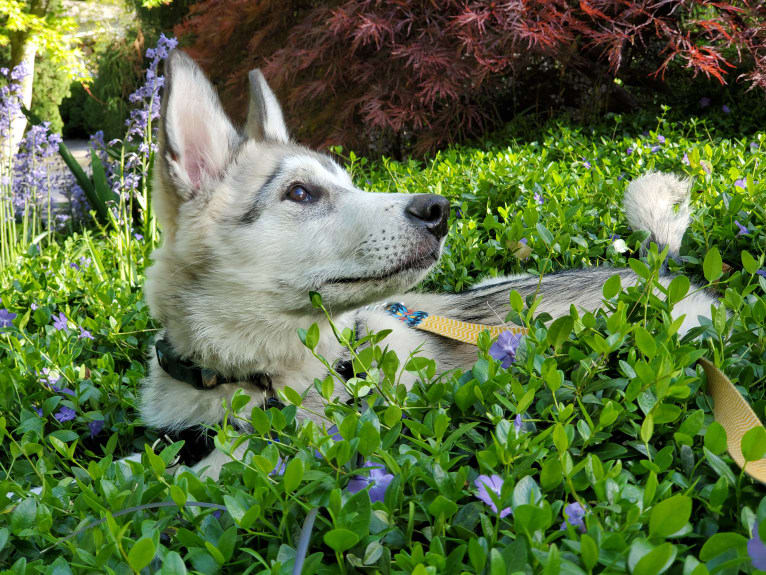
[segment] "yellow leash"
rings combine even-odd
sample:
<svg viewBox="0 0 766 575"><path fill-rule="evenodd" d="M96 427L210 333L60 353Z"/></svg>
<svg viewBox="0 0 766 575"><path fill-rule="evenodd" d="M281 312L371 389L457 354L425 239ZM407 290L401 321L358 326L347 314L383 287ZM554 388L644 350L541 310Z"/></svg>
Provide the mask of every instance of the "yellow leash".
<svg viewBox="0 0 766 575"><path fill-rule="evenodd" d="M741 449L741 441L743 437L749 430L762 425L758 417L727 376L708 360L703 358L699 360L705 372L707 379L707 392L713 399L715 420L722 425L726 432L728 452L740 468L744 468L745 472L762 483L766 483L766 459L748 462L746 466Z"/></svg>
<svg viewBox="0 0 766 575"><path fill-rule="evenodd" d="M758 417L727 376L709 361L703 358L699 360L707 377L707 392L713 400L715 420L726 430L728 452L740 468L756 480L766 484L766 459L748 462L746 466L741 449L741 440L749 430L762 425ZM493 326L476 323L465 322L431 314L421 311L411 311L399 302L385 305L386 311L411 327L476 346L480 332L488 331L493 339L506 331L516 334L527 335L528 329L517 327Z"/></svg>

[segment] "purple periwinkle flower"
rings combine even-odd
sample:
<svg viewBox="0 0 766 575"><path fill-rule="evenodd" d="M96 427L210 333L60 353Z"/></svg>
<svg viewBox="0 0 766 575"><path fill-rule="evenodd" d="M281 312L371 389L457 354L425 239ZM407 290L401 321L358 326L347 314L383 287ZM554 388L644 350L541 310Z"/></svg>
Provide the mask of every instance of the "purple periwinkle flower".
<svg viewBox="0 0 766 575"><path fill-rule="evenodd" d="M626 155L632 155L633 151L634 151L633 147L628 147L626 150Z"/></svg>
<svg viewBox="0 0 766 575"><path fill-rule="evenodd" d="M80 339L86 339L93 340L94 338L90 332L86 330L82 327L80 327L80 333L78 337Z"/></svg>
<svg viewBox="0 0 766 575"><path fill-rule="evenodd" d="M103 429L105 424L104 420L96 420L88 423L88 427L90 432L90 437L93 438L100 434Z"/></svg>
<svg viewBox="0 0 766 575"><path fill-rule="evenodd" d="M58 331L62 330L66 330L67 326L68 320L63 312L60 312L57 317L55 314L52 319L54 320L53 325L54 329Z"/></svg>
<svg viewBox="0 0 766 575"><path fill-rule="evenodd" d="M496 504L489 495L490 490L499 499L504 481L497 473L490 476L484 475L480 475L475 479L474 484L478 489L477 498L491 508L493 512L497 513L498 511ZM511 507L505 507L500 513L500 518L503 518L512 513Z"/></svg>
<svg viewBox="0 0 766 575"><path fill-rule="evenodd" d="M766 570L766 546L759 536L758 527L758 521L756 520L753 526L752 533L752 538L747 543L747 551L752 563L753 567L760 570Z"/></svg>
<svg viewBox="0 0 766 575"><path fill-rule="evenodd" d="M690 165L690 163L687 152L686 154L685 152L682 158L682 163L685 165Z"/></svg>
<svg viewBox="0 0 766 575"><path fill-rule="evenodd" d="M17 316L17 314L11 312L6 309L0 309L0 328L4 328L12 326L12 322Z"/></svg>
<svg viewBox="0 0 766 575"><path fill-rule="evenodd" d="M521 432L523 427L523 420L521 416L521 414L517 414L514 420L514 427L517 432Z"/></svg>
<svg viewBox="0 0 766 575"><path fill-rule="evenodd" d="M578 528L581 533L585 533L586 529L584 522L585 510L579 502L575 502L566 506L564 510L564 516L565 520L560 527L561 530L566 530L567 526L567 523L572 526Z"/></svg>
<svg viewBox="0 0 766 575"><path fill-rule="evenodd" d="M40 378L39 380L41 383L53 386L62 378L54 373L52 374L49 368L43 367L39 374ZM55 388L54 391L58 391Z"/></svg>
<svg viewBox="0 0 766 575"><path fill-rule="evenodd" d="M502 367L508 368L515 359L516 352L522 337L520 333L514 333L510 331L504 331L499 335L497 340L492 345L489 350L489 354L496 360L501 362Z"/></svg>
<svg viewBox="0 0 766 575"><path fill-rule="evenodd" d="M286 467L286 463L282 457L278 456L277 462L275 467L270 473L269 471L269 476L281 476L284 474Z"/></svg>
<svg viewBox="0 0 766 575"><path fill-rule="evenodd" d="M747 188L746 187L746 180L744 179L738 179L734 182L734 186L743 189Z"/></svg>
<svg viewBox="0 0 766 575"><path fill-rule="evenodd" d="M387 488L393 479L393 475L387 472L387 469L381 464L367 460L362 467L371 469L368 476L357 476L348 482L347 490L351 493L356 493L370 485L369 495L372 502L383 502Z"/></svg>
<svg viewBox="0 0 766 575"><path fill-rule="evenodd" d="M735 220L735 224L738 228L739 230L737 234L737 236L747 235L749 234L749 230L739 222Z"/></svg>
<svg viewBox="0 0 766 575"><path fill-rule="evenodd" d="M711 99L710 98L705 96L705 97L700 98L699 102L699 106L704 109L704 108L708 107L711 103Z"/></svg>
<svg viewBox="0 0 766 575"><path fill-rule="evenodd" d="M79 259L81 267L86 268L90 267L90 266L92 262L91 258L83 256L79 258Z"/></svg>
<svg viewBox="0 0 766 575"><path fill-rule="evenodd" d="M331 437L334 441L342 441L342 437L337 426L338 425L332 425L331 427L327 429L327 435Z"/></svg>
<svg viewBox="0 0 766 575"><path fill-rule="evenodd" d="M724 104L722 107L722 109L723 113L728 114L731 112L730 108L726 105Z"/></svg>
<svg viewBox="0 0 766 575"><path fill-rule="evenodd" d="M80 268L77 263L73 262L71 262L69 267L78 271L80 271Z"/></svg>
<svg viewBox="0 0 766 575"><path fill-rule="evenodd" d="M35 407L33 408L35 412L38 416L43 417L43 413L42 409L38 407Z"/></svg>
<svg viewBox="0 0 766 575"><path fill-rule="evenodd" d="M533 198L535 202L539 205L542 205L544 202L543 196L538 192L535 192Z"/></svg>
<svg viewBox="0 0 766 575"><path fill-rule="evenodd" d="M32 302L30 305L31 310L34 311L38 309L38 307L36 303Z"/></svg>
<svg viewBox="0 0 766 575"><path fill-rule="evenodd" d="M142 234L138 233L134 233L133 235L136 240L139 241L143 240L144 236Z"/></svg>
<svg viewBox="0 0 766 575"><path fill-rule="evenodd" d="M760 146L759 145L757 142L754 141L749 144L749 148L751 153L755 153L759 150Z"/></svg>
<svg viewBox="0 0 766 575"><path fill-rule="evenodd" d="M62 388L56 385L51 385L51 387L55 392L74 397L76 394L72 389L68 388ZM61 378L57 378L57 382L59 379Z"/></svg>
<svg viewBox="0 0 766 575"><path fill-rule="evenodd" d="M756 271L756 275L763 276L761 277L766 277L766 268L763 268Z"/></svg>
<svg viewBox="0 0 766 575"><path fill-rule="evenodd" d="M662 135L657 135L657 141L661 144L665 143L666 140L664 136Z"/></svg>
<svg viewBox="0 0 766 575"><path fill-rule="evenodd" d="M651 153L655 153L660 150L661 146L657 145L655 145L651 147L650 150Z"/></svg>
<svg viewBox="0 0 766 575"><path fill-rule="evenodd" d="M76 414L74 410L66 406L62 406L54 415L54 417L57 421L61 423L73 420L75 418Z"/></svg>
<svg viewBox="0 0 766 575"><path fill-rule="evenodd" d="M586 158L582 157L581 159L585 168L590 170L591 168L591 164Z"/></svg>

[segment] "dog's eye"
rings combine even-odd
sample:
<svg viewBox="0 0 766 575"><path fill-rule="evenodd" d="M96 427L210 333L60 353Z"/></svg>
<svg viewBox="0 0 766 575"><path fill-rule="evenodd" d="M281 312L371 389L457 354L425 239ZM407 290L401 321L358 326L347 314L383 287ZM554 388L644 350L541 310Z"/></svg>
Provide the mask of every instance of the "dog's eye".
<svg viewBox="0 0 766 575"><path fill-rule="evenodd" d="M311 193L304 187L300 185L294 185L288 192L286 198L294 202L301 203L306 203L310 202L314 199Z"/></svg>

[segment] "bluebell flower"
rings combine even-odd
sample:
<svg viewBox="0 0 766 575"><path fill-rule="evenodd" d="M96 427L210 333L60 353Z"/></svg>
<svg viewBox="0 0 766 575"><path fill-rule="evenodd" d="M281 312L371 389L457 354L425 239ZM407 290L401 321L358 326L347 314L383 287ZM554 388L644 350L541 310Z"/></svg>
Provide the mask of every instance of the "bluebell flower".
<svg viewBox="0 0 766 575"><path fill-rule="evenodd" d="M501 362L502 367L508 368L515 359L516 352L522 337L520 333L513 333L510 331L503 331L489 349L489 354L496 360Z"/></svg>

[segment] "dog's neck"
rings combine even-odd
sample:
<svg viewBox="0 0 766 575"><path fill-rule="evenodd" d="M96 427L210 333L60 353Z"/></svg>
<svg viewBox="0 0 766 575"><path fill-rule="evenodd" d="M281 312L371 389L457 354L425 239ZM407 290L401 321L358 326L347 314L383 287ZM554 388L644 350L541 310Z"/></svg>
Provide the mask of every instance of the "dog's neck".
<svg viewBox="0 0 766 575"><path fill-rule="evenodd" d="M287 370L293 371L304 363L317 361L299 339L298 329L307 329L313 322L318 324L321 336L315 352L331 361L340 353L341 347L333 336L329 323L323 316L307 315L273 318L249 319L247 323L223 321L212 309L196 313L193 312L180 320L170 320L166 326L166 338L181 357L189 359L199 366L216 371L228 377L247 376L253 373L266 373L270 375L278 375ZM345 327L345 322L342 317L337 320Z"/></svg>

